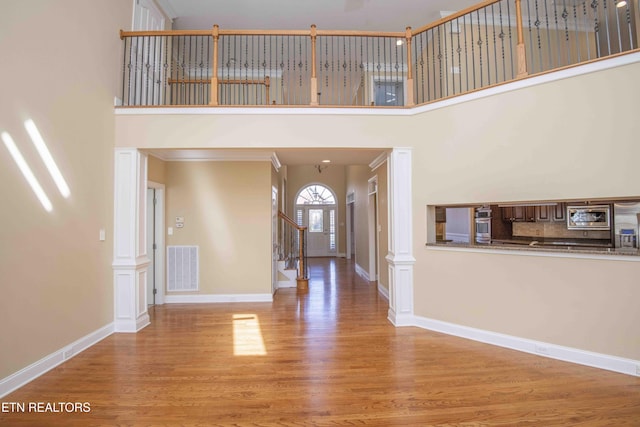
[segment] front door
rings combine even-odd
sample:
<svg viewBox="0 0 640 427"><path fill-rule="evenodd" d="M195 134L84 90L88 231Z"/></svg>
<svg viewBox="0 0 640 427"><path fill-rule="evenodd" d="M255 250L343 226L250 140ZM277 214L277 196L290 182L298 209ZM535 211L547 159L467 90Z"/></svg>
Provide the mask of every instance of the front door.
<svg viewBox="0 0 640 427"><path fill-rule="evenodd" d="M307 226L307 255L311 257L336 256L336 210L334 206L310 206L308 207L299 207L299 218L302 217L302 224Z"/></svg>

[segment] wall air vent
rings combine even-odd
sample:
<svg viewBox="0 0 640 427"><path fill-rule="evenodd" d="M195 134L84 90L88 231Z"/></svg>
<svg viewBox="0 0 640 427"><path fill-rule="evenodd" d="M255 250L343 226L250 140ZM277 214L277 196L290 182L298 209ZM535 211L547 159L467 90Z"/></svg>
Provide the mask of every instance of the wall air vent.
<svg viewBox="0 0 640 427"><path fill-rule="evenodd" d="M197 291L199 287L199 253L198 246L167 246L167 289L169 292L174 291Z"/></svg>

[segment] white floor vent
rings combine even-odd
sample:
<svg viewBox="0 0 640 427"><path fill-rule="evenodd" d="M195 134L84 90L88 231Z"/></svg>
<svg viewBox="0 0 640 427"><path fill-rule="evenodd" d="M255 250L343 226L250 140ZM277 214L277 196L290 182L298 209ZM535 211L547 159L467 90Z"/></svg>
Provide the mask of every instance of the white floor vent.
<svg viewBox="0 0 640 427"><path fill-rule="evenodd" d="M198 246L167 246L167 287L168 291L197 291L199 286L198 279L199 263Z"/></svg>

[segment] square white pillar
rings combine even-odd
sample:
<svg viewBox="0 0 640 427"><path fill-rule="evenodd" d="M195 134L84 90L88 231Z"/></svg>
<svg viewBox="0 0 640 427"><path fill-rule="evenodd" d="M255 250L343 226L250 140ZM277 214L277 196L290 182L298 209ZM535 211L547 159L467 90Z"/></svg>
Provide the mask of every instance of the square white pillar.
<svg viewBox="0 0 640 427"><path fill-rule="evenodd" d="M389 266L389 306L388 319L396 326L404 326L413 325L413 268L414 264L412 235L413 231L412 214L412 153L410 148L394 148L388 157L389 171L389 223L390 229L389 252L386 258Z"/></svg>
<svg viewBox="0 0 640 427"><path fill-rule="evenodd" d="M149 324L149 316L147 311L146 288L147 271L150 263L147 252L146 203L147 171L147 155L135 149L116 149L115 156L114 209L114 259L113 263L114 275L114 323L116 332L136 332Z"/></svg>

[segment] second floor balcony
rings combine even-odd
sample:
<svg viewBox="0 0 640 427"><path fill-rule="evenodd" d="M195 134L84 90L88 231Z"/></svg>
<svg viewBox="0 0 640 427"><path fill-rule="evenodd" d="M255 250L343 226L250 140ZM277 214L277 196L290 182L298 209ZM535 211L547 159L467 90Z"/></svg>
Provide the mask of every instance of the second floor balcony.
<svg viewBox="0 0 640 427"><path fill-rule="evenodd" d="M614 0L500 0L484 2L417 29L408 28L399 32L334 31L316 28L294 31L227 30L214 25L210 30L185 31L121 32L124 45L123 54L121 106L126 107L171 106L212 106L317 107L321 106L402 108L425 104L536 75L638 50L640 20L634 3Z"/></svg>

